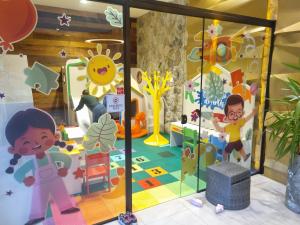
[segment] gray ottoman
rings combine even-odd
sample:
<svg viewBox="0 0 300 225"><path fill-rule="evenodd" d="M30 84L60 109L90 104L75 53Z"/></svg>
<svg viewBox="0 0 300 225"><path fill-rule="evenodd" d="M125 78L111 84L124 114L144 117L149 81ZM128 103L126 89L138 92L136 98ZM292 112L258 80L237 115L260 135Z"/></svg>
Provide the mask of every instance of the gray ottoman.
<svg viewBox="0 0 300 225"><path fill-rule="evenodd" d="M236 164L227 162L222 163L213 165L207 168L207 180L206 197L209 202L215 205L219 204L223 205L225 209L236 210L244 209L249 206L250 202L250 171L247 169Z"/></svg>

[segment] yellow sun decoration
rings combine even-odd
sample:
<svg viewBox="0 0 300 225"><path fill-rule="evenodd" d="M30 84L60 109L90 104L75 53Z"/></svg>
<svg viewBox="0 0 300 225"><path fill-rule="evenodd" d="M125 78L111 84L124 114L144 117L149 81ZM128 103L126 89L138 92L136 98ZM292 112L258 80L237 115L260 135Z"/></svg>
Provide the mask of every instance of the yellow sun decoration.
<svg viewBox="0 0 300 225"><path fill-rule="evenodd" d="M110 49L106 49L106 55L102 54L102 45L97 43L97 55L93 54L92 50L88 50L88 53L91 58L89 60L83 57L80 58L83 63L87 65L87 74L78 77L77 80L82 81L87 80L87 87L92 95L96 95L100 97L109 92L116 92L116 86L122 82L123 78L123 73L118 71L123 67L123 63L116 64L115 61L121 58L122 54L119 52L115 53L111 59L110 54Z"/></svg>

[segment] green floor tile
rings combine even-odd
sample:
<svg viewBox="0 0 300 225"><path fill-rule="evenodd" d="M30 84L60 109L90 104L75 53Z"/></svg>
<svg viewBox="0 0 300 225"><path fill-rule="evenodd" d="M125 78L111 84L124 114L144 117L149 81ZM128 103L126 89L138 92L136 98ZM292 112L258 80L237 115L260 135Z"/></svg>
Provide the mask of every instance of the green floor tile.
<svg viewBox="0 0 300 225"><path fill-rule="evenodd" d="M154 161L150 161L148 162L143 163L138 165L145 170L151 168L153 168L159 166L159 164Z"/></svg>
<svg viewBox="0 0 300 225"><path fill-rule="evenodd" d="M145 179L151 177L149 174L144 171L139 171L141 172L137 172L132 174L132 178L136 180L137 181Z"/></svg>
<svg viewBox="0 0 300 225"><path fill-rule="evenodd" d="M158 153L158 155L164 158L168 158L175 157L177 156L175 154L170 152L171 151L165 151Z"/></svg>
<svg viewBox="0 0 300 225"><path fill-rule="evenodd" d="M164 174L166 175L159 176L155 178L160 181L162 184L166 184L171 183L177 181L178 181L175 177L169 174Z"/></svg>
<svg viewBox="0 0 300 225"><path fill-rule="evenodd" d="M194 193L196 193L196 189L194 189L189 186L185 184L180 182L181 181L176 181L178 182L169 183L171 184L166 184L165 187L166 187L174 193L179 196L185 196L190 195Z"/></svg>
<svg viewBox="0 0 300 225"><path fill-rule="evenodd" d="M169 174L173 176L178 180L182 179L181 178L181 170L176 171L172 172Z"/></svg>

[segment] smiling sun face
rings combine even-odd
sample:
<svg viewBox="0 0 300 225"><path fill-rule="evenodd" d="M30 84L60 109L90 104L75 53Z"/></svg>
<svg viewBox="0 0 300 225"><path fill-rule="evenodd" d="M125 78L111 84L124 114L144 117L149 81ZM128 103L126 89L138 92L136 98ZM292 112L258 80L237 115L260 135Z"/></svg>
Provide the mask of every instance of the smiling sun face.
<svg viewBox="0 0 300 225"><path fill-rule="evenodd" d="M110 59L110 49L107 49L105 55L102 55L102 45L98 43L97 48L97 55L94 55L90 49L88 53L92 58L88 61L85 59L81 59L87 66L87 75L77 77L79 81L83 80L88 79L87 85L90 91L94 95L102 95L110 91L115 92L115 86L122 81L122 74L118 72L122 66L122 64L115 64L115 60L121 59L121 53L117 53ZM98 86L102 86L102 91L100 88L100 94Z"/></svg>
<svg viewBox="0 0 300 225"><path fill-rule="evenodd" d="M110 84L114 79L116 75L116 66L112 60L112 59L104 55L99 55L94 57L89 61L87 69L87 73L92 82L100 86Z"/></svg>

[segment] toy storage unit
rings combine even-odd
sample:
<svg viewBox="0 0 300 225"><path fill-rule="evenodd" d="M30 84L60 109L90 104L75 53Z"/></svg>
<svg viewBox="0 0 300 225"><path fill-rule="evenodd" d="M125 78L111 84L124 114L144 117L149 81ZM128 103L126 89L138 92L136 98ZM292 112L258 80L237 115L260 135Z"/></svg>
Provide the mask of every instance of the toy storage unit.
<svg viewBox="0 0 300 225"><path fill-rule="evenodd" d="M250 171L247 169L234 163L226 162L221 163L213 165L207 168L207 182L206 197L209 202L215 205L219 204L223 205L225 209L236 210L240 210L245 208L250 205Z"/></svg>

